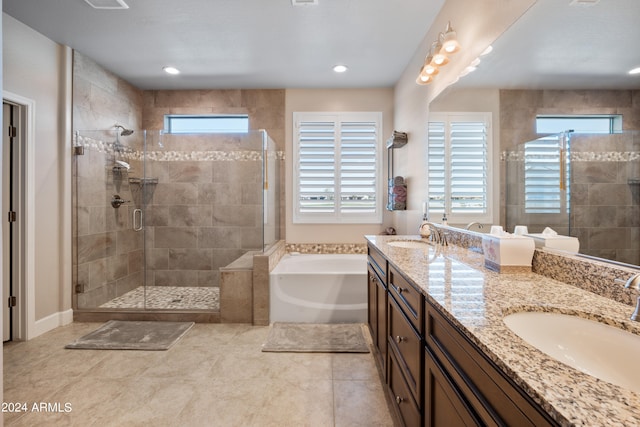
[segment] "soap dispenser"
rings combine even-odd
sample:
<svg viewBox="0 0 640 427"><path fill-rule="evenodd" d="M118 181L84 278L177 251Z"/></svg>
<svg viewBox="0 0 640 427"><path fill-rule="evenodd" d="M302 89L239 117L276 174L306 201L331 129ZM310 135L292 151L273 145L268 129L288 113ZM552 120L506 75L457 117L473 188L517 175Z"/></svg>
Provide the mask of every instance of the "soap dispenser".
<svg viewBox="0 0 640 427"><path fill-rule="evenodd" d="M431 229L430 224L428 221L428 214L424 213L423 216L422 221L420 225L418 230L421 237L426 238L430 237L431 233Z"/></svg>

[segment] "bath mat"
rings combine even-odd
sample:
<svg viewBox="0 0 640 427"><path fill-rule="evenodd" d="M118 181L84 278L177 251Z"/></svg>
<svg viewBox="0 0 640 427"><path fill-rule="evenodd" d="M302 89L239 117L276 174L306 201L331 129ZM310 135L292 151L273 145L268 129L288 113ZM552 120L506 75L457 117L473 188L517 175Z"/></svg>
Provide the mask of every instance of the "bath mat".
<svg viewBox="0 0 640 427"><path fill-rule="evenodd" d="M68 349L96 349L119 350L167 350L179 340L195 323L191 322L134 321L127 321L111 320L106 323L96 330L64 346Z"/></svg>
<svg viewBox="0 0 640 427"><path fill-rule="evenodd" d="M293 323L276 322L271 327L266 341L262 348L262 352L334 352L369 353L369 347L362 331L362 324L327 324Z"/></svg>

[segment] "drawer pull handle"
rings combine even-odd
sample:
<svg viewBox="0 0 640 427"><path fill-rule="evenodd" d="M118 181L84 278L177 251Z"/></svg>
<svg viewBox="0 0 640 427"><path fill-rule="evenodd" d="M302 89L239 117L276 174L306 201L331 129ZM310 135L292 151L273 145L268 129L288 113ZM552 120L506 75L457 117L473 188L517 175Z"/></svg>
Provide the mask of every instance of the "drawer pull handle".
<svg viewBox="0 0 640 427"><path fill-rule="evenodd" d="M399 396L395 396L397 397L395 398L396 402L398 405L405 400L401 397Z"/></svg>
<svg viewBox="0 0 640 427"><path fill-rule="evenodd" d="M396 336L395 340L396 340L397 343L402 343L400 342L406 341L406 338L401 336Z"/></svg>
<svg viewBox="0 0 640 427"><path fill-rule="evenodd" d="M406 290L401 287L396 287L398 294L401 294Z"/></svg>

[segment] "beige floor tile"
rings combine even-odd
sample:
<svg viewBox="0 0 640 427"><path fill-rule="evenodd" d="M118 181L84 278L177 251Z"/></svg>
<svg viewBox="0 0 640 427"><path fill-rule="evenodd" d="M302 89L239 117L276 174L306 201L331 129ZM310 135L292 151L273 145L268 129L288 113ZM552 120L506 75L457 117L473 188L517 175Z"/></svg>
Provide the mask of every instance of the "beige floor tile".
<svg viewBox="0 0 640 427"><path fill-rule="evenodd" d="M278 427L289 426L293 427L308 426L318 427L334 425L333 390L332 380L308 380L296 381L275 379L265 381L266 395L267 399L261 408L256 408L256 421L260 427Z"/></svg>
<svg viewBox="0 0 640 427"><path fill-rule="evenodd" d="M125 351L65 350L64 345L102 325L97 323L75 323L50 332L29 342L13 343L4 346L4 401L46 402L63 408L66 403L71 404L71 412L31 412L24 414L4 413L4 423L8 426L152 426L223 427L315 426L392 425L372 354L270 353L260 351L270 328L228 324L197 324L168 351Z"/></svg>
<svg viewBox="0 0 640 427"><path fill-rule="evenodd" d="M334 380L335 427L352 427L361 426L366 427L381 426L393 426L394 424L387 406L383 388L379 381L375 380L348 380L344 381L340 380Z"/></svg>

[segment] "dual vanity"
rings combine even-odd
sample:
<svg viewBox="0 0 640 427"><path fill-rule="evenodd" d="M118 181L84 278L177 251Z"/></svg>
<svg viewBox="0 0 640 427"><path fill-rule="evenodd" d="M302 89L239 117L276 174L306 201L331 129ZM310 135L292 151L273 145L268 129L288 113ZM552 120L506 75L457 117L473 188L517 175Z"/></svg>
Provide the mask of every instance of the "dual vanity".
<svg viewBox="0 0 640 427"><path fill-rule="evenodd" d="M640 384L637 365L640 350L640 323L628 320L634 307L534 272L500 273L485 268L483 254L476 248L455 245L443 246L433 244L416 236L382 236L366 236L368 251L368 320L382 377L397 414L406 426L440 426L505 425L511 426L580 425L640 425ZM566 345L570 349L554 354L553 349Z"/></svg>

